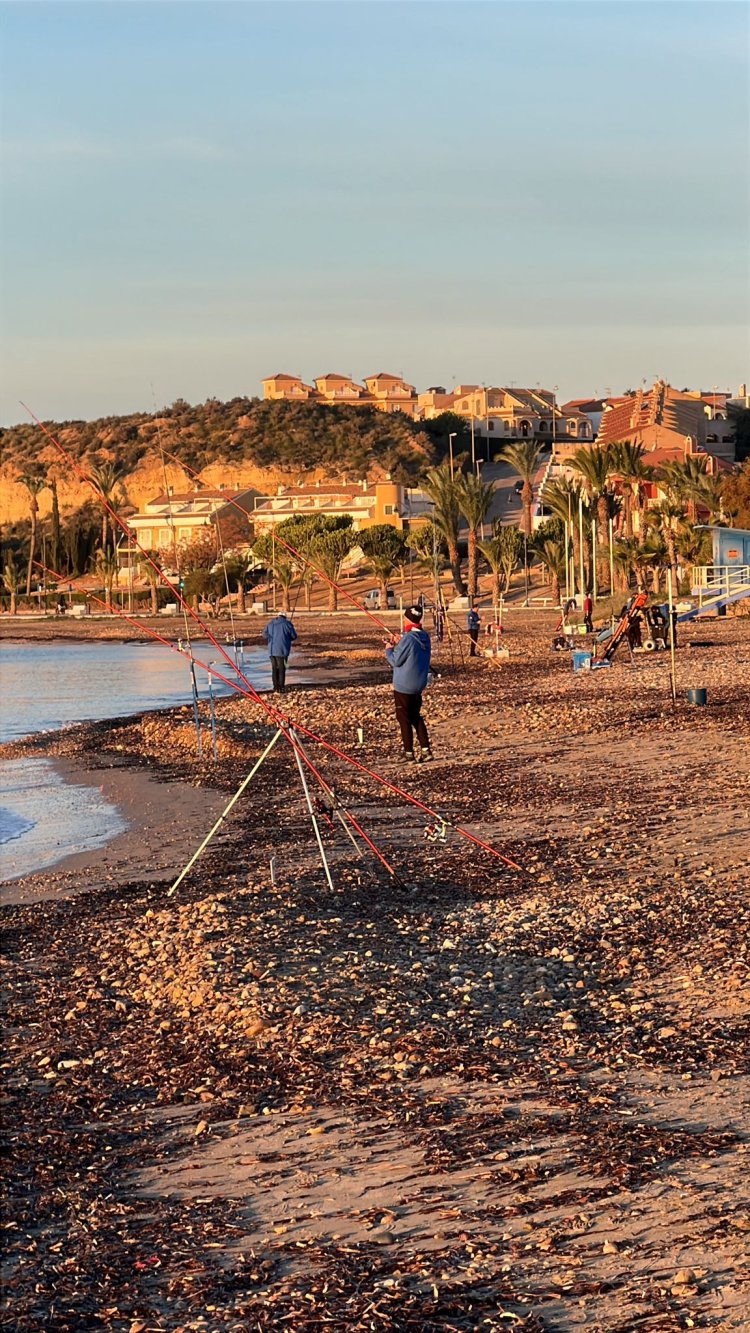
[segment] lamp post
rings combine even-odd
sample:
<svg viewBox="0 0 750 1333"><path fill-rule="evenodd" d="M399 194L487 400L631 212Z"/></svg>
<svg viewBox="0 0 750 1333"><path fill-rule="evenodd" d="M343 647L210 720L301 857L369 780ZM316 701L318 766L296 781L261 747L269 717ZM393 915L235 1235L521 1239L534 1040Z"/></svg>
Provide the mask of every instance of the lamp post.
<svg viewBox="0 0 750 1333"><path fill-rule="evenodd" d="M453 449L453 441L456 436L457 432L449 433L448 439L449 449L450 470L451 480L454 476Z"/></svg>

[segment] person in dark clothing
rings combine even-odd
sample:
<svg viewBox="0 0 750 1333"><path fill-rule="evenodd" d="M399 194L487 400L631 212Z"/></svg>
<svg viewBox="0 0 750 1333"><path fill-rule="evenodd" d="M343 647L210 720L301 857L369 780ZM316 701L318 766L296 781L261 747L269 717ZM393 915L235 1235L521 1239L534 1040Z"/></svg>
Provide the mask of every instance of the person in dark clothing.
<svg viewBox="0 0 750 1333"><path fill-rule="evenodd" d="M583 605L584 625L587 633L593 633L593 602L590 590L587 590Z"/></svg>
<svg viewBox="0 0 750 1333"><path fill-rule="evenodd" d="M268 623L264 630L264 638L268 644L272 673L272 687L274 692L285 693L286 666L293 642L297 639L297 633L293 625L283 612Z"/></svg>
<svg viewBox="0 0 750 1333"><path fill-rule="evenodd" d="M421 627L423 613L421 606L411 606L405 610L404 630L400 640L386 640L386 657L393 670L393 680L395 711L400 730L405 762L415 762L414 741L415 732L420 746L422 762L433 759L427 728L421 713L422 703L422 693L428 681L431 653L430 637Z"/></svg>
<svg viewBox="0 0 750 1333"><path fill-rule="evenodd" d="M476 647L479 635L481 620L479 612L473 603L467 614L467 627L471 643L470 650L470 656L474 658L477 654Z"/></svg>

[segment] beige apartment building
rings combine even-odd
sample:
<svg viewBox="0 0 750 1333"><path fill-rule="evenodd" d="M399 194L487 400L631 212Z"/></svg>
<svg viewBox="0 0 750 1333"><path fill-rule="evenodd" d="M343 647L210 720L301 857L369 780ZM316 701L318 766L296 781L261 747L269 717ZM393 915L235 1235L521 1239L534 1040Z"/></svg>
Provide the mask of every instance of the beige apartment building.
<svg viewBox="0 0 750 1333"><path fill-rule="evenodd" d="M231 491L206 487L198 490L176 493L171 490L158 496L144 504L143 510L130 516L127 523L141 547L171 554L175 546L191 540L209 525L236 514L236 504L243 508L250 517L256 491L250 490Z"/></svg>
<svg viewBox="0 0 750 1333"><path fill-rule="evenodd" d="M264 400L306 401L326 405L354 405L374 407L385 412L401 412L413 418L417 415L417 397L415 387L409 384L400 376L383 372L365 378L361 385L346 375L330 373L315 379L312 385L307 384L300 378L282 372L262 380Z"/></svg>
<svg viewBox="0 0 750 1333"><path fill-rule="evenodd" d="M491 441L532 438L542 441L564 438L578 442L592 441L593 435L591 420L582 412L571 408L567 413L558 406L552 391L495 387L473 384L460 384L449 392L441 386L434 386L420 394L400 376L384 372L366 377L361 385L348 376L329 374L316 378L311 386L300 378L282 372L262 380L264 399L312 402L331 405L350 404L373 407L386 412L401 412L413 419L430 420L445 412L454 412L472 422L475 436Z"/></svg>
<svg viewBox="0 0 750 1333"><path fill-rule="evenodd" d="M311 486L279 487L277 495L258 498L252 517L256 533L269 532L284 520L318 515L350 516L355 532L379 524L387 524L403 531L411 515L411 508L406 488L392 481L351 483L324 481Z"/></svg>

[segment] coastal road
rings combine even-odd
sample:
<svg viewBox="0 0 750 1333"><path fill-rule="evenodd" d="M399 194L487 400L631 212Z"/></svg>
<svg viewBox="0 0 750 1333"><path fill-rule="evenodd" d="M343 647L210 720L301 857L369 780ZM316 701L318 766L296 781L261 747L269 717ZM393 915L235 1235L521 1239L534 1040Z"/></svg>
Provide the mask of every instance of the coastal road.
<svg viewBox="0 0 750 1333"><path fill-rule="evenodd" d="M522 508L521 497L515 489L519 481L518 474L514 472L507 462L483 463L481 470L481 476L483 481L492 483L495 488L493 502L486 522L493 525L496 519L505 525L520 526L522 518ZM548 462L549 455L545 453L534 480L534 489L535 497Z"/></svg>

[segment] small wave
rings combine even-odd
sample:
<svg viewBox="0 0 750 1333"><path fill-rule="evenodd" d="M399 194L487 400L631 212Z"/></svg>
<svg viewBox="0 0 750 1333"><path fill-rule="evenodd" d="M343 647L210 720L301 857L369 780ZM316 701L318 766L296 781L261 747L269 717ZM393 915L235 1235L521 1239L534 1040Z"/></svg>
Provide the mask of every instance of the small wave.
<svg viewBox="0 0 750 1333"><path fill-rule="evenodd" d="M35 823L7 809L0 807L0 845L19 838L35 827Z"/></svg>

